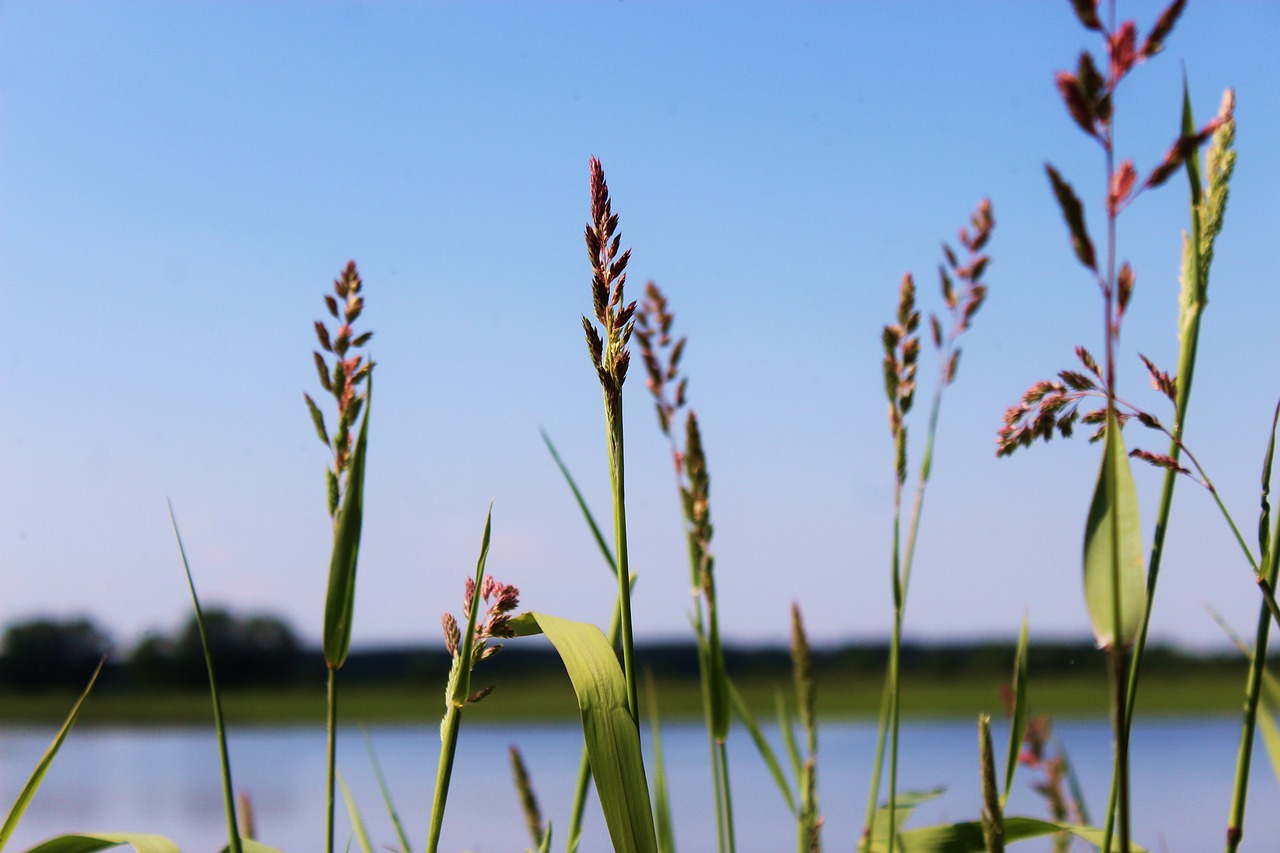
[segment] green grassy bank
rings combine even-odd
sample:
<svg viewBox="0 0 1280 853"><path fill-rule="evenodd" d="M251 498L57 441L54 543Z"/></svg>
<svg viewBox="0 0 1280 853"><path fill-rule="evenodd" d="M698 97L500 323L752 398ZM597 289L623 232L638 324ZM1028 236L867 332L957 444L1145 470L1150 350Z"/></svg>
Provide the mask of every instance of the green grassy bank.
<svg viewBox="0 0 1280 853"><path fill-rule="evenodd" d="M209 696L196 690L146 691L123 689L99 692L86 705L80 725L211 725ZM1149 716L1228 715L1238 713L1243 694L1242 680L1232 672L1219 675L1199 673L1180 677L1157 675L1146 680L1137 713ZM557 721L577 718L570 685L558 677L504 681L492 698L470 710L472 722ZM439 686L357 684L343 697L343 717L350 722L437 724L444 703ZM903 714L913 718L971 718L982 712L1000 714L999 680L922 678L903 683ZM325 695L322 683L312 688L294 686L282 689L253 688L226 691L224 709L231 725L295 724L324 725ZM1034 711L1057 717L1102 716L1107 713L1107 684L1099 678L1062 678L1032 683L1031 700ZM818 711L825 718L873 718L878 710L881 685L877 679L820 679L818 685ZM71 693L53 691L30 693L0 692L0 717L6 725L24 724L57 725L75 699ZM665 721L701 719L701 701L697 681L665 678L657 683L661 713ZM773 716L775 689L788 686L783 680L747 678L740 683L744 697L762 719Z"/></svg>

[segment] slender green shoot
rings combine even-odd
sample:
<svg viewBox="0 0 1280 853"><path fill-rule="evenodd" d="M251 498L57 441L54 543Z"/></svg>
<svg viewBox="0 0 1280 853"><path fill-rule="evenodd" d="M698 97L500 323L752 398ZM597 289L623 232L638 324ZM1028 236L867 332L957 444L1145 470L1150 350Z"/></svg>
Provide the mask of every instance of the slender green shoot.
<svg viewBox="0 0 1280 853"><path fill-rule="evenodd" d="M174 513L172 502L168 502L169 514L180 554L192 601L196 623L200 638L208 675L216 733L218 742L220 765L229 848L232 853L242 853L241 838L237 823L235 800L220 692L217 685L214 665L196 589Z"/></svg>
<svg viewBox="0 0 1280 853"><path fill-rule="evenodd" d="M375 849L369 837L365 823L356 802L343 778L339 772L336 779L341 791L352 824L354 837L363 853L374 853Z"/></svg>
<svg viewBox="0 0 1280 853"><path fill-rule="evenodd" d="M392 799L390 791L367 730L362 724L361 729L362 736L382 799L400 844L400 853L411 853L412 847L401 819Z"/></svg>

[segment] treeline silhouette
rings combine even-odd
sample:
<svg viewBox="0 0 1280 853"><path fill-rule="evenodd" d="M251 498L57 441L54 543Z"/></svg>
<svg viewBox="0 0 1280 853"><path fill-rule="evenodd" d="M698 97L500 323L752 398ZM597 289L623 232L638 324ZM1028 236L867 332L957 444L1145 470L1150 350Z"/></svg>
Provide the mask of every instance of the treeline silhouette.
<svg viewBox="0 0 1280 853"><path fill-rule="evenodd" d="M208 689L204 655L195 618L188 619L173 635L152 631L125 653L119 652L109 633L86 616L67 618L34 617L7 625L0 640L0 690L21 691L82 688L102 657L107 657L100 688ZM279 616L265 613L237 614L216 607L205 612L205 627L219 682L224 687L285 687L315 683L324 666L321 650L303 644L291 626ZM904 675L942 680L977 678L1008 680L1014 654L1014 643L999 641L904 643L901 664ZM342 671L346 682L443 684L451 662L442 644L354 649ZM1104 676L1106 662L1089 641L1034 642L1029 648L1029 669L1039 677ZM484 662L485 681L564 678L563 669L554 651L545 642L523 640L509 643L503 653ZM815 672L822 678L878 679L883 676L889 652L888 643L848 643L813 650ZM1143 674L1184 676L1229 670L1245 673L1245 659L1235 652L1195 653L1169 645L1150 646L1143 659ZM791 659L787 648L779 646L727 646L726 667L734 678L782 679L790 676ZM638 661L660 678L697 680L699 671L696 647L690 641L638 644Z"/></svg>

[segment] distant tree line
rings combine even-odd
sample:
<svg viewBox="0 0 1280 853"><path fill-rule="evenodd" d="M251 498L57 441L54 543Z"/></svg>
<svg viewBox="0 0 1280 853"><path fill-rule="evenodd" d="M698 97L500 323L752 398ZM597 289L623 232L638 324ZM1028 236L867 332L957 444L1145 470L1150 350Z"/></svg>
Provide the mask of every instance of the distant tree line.
<svg viewBox="0 0 1280 853"><path fill-rule="evenodd" d="M86 616L67 618L33 618L9 624L0 637L0 690L81 689L102 657L107 657L101 688L134 686L152 689L207 689L207 672L198 627L191 617L175 633L150 632L122 656L107 632ZM219 682L225 687L282 686L314 682L324 668L321 650L303 645L290 625L279 616L261 613L241 615L215 607L205 613L205 627ZM1014 650L1012 642L905 643L901 663L904 674L939 680L983 677L999 682L1010 677ZM425 645L353 650L343 671L346 681L437 684L447 677L450 658L441 645ZM814 666L819 678L876 679L882 677L889 656L887 643L857 643L813 649ZM1032 643L1028 663L1032 673L1047 677L1105 675L1105 662L1088 641ZM485 664L485 680L564 678L563 669L554 652L545 643L519 642ZM1149 647L1143 661L1144 673L1187 675L1233 668L1244 671L1243 657L1233 652L1194 654L1171 645ZM726 647L726 666L734 678L785 678L790 676L790 653L781 646ZM697 650L691 642L642 643L637 649L638 661L660 678L698 679Z"/></svg>

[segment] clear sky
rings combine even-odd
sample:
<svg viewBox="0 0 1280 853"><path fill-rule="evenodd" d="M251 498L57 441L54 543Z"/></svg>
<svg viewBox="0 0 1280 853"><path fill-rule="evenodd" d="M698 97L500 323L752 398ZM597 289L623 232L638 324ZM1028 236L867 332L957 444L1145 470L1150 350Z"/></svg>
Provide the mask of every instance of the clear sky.
<svg viewBox="0 0 1280 853"><path fill-rule="evenodd" d="M308 639L319 638L330 542L322 479L326 459L301 400L318 389L310 357L324 292L349 258L362 270L377 376L355 628L356 643L437 641L440 611L457 610L490 500L495 501L491 573L522 588L525 606L604 624L614 587L537 430L550 432L601 518L609 516L601 397L579 326L591 300L582 231L589 213L587 159L601 157L632 258L630 295L655 278L670 298L709 458L724 633L735 642L784 638L790 601L801 601L812 635L824 641L888 636L892 466L878 340L905 271L916 271L925 308L936 308L939 249L985 195L995 204L989 300L966 339L958 382L949 391L907 618L911 638L1013 637L1025 611L1036 637L1088 636L1080 582L1081 533L1101 449L1079 438L996 460L993 446L1002 411L1032 382L1070 365L1075 343L1101 349L1100 296L1074 260L1042 167L1051 160L1078 189L1095 230L1102 223L1103 161L1060 105L1052 75L1098 44L1078 26L1067 2L645 3L478 4L233 2L108 4L10 0L0 6L0 326L7 352L0 383L6 414L0 449L0 619L89 612L127 644L148 628L172 629L190 607L164 501L173 499L204 602L284 613ZM1146 172L1176 135L1184 65L1199 119L1212 116L1227 85L1238 89L1239 164L1211 286L1188 437L1250 538L1256 526L1260 461L1280 384L1277 357L1280 116L1274 48L1280 5L1193 1L1162 55L1133 73L1118 99L1118 148ZM687 571L671 464L637 365L626 390L628 490L638 636L688 637ZM1200 645L1222 642L1205 603L1246 631L1258 612L1250 573L1203 490L1182 483L1155 620L1154 636ZM1136 353L1174 369L1179 232L1188 222L1182 174L1121 217L1121 252L1137 269L1137 289L1124 336L1120 388L1165 417ZM1119 12L1148 30L1160 5L1122 1ZM1138 470L1149 537L1159 474Z"/></svg>

